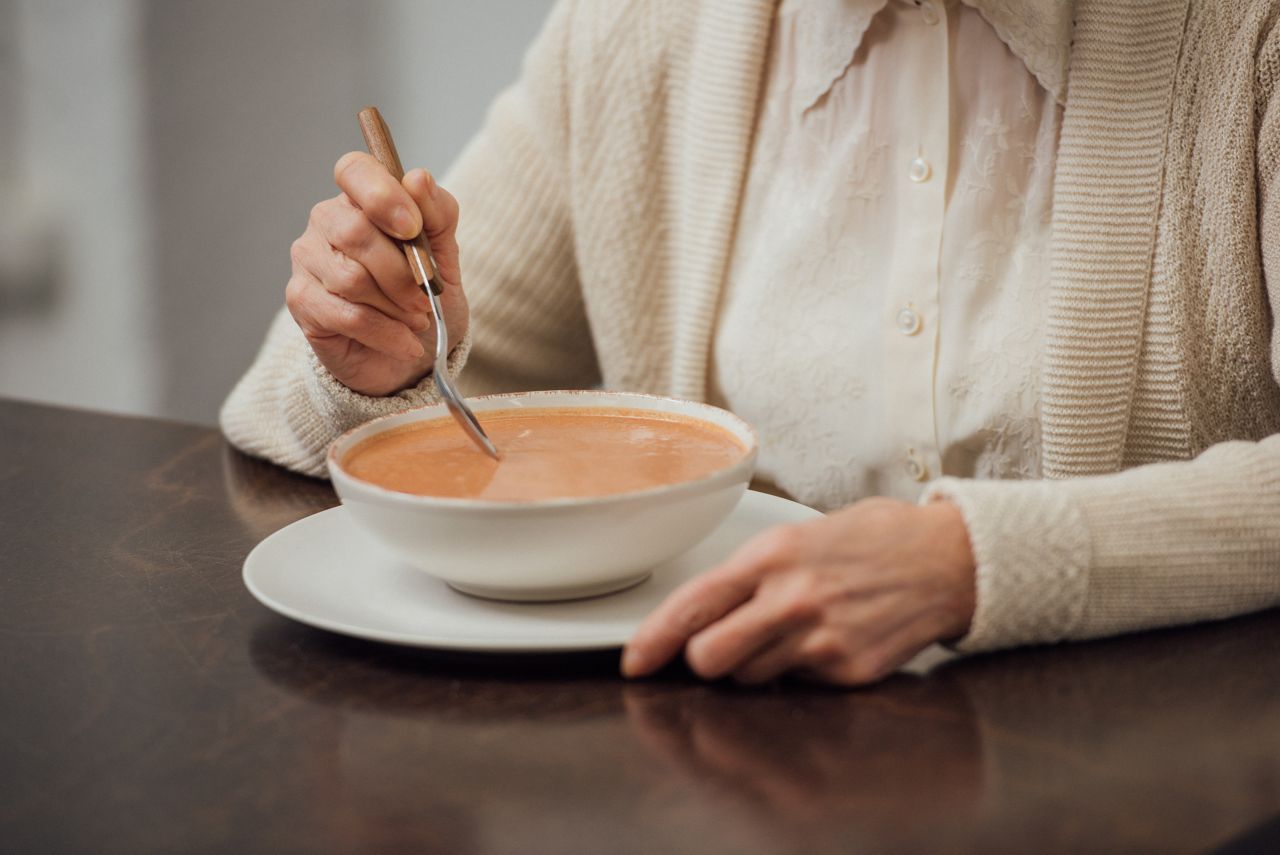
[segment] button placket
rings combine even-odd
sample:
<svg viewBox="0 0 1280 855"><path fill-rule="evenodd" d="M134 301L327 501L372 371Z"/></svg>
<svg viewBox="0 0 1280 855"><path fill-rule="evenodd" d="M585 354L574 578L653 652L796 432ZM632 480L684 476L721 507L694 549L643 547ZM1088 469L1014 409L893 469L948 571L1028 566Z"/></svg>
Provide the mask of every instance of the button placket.
<svg viewBox="0 0 1280 855"><path fill-rule="evenodd" d="M946 204L945 191L949 166L950 120L949 38L947 26L923 26L945 22L946 10L942 4L921 0L916 25L903 28L910 36L910 55L899 83L908 91L921 93L910 114L914 118L916 138L902 140L914 144L899 153L904 205L893 251L895 260L893 274L886 293L885 363L891 377L886 400L890 423L902 443L896 477L914 484L923 483L941 473L937 442L934 384L938 346L939 269ZM912 133L911 120L901 129L904 134Z"/></svg>

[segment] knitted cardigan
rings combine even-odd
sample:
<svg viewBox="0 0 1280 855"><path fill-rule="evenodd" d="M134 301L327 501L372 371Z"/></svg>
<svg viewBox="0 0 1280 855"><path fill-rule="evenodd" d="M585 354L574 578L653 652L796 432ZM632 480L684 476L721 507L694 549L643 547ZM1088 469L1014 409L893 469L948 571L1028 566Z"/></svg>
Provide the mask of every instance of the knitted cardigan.
<svg viewBox="0 0 1280 855"><path fill-rule="evenodd" d="M984 481L943 478L929 486L924 498L948 497L963 511L977 560L977 611L960 649L973 650L1081 638L1232 615L1280 603L1280 395L1274 364L1280 345L1271 321L1280 295L1280 98L1280 9L1273 0L1078 0L1055 182L1051 282L1042 389L1043 481ZM774 7L772 0L561 0L527 57L522 79L496 101L487 122L445 182L461 201L460 239L474 335L449 361L469 392L595 386L703 398L718 300L731 251ZM380 414L436 401L431 380L389 398L365 398L345 388L320 366L285 312L280 313L258 358L224 405L221 425L236 446L303 472L322 476L325 446L341 431Z"/></svg>

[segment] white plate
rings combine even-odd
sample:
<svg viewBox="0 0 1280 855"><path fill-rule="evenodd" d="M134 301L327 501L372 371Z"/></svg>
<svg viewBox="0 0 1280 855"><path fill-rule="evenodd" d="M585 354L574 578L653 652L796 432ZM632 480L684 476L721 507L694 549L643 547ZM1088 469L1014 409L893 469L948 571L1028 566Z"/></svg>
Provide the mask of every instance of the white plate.
<svg viewBox="0 0 1280 855"><path fill-rule="evenodd" d="M675 559L655 568L650 578L628 590L587 600L544 603L510 603L479 599L455 591L437 579L402 563L356 527L343 507L326 510L289 525L260 542L246 558L243 575L247 588L261 603L283 615L309 625L360 638L420 647L487 652L556 652L617 648L626 642L645 615L682 582L715 565L753 535L773 525L805 521L821 515L804 505L762 493L747 492L735 510L707 539Z"/></svg>

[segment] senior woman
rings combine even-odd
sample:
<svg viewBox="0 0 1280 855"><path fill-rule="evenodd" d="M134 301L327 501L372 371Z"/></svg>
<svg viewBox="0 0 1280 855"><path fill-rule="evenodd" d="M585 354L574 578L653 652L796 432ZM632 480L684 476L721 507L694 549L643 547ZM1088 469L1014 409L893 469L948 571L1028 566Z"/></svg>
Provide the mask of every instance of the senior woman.
<svg viewBox="0 0 1280 855"><path fill-rule="evenodd" d="M769 531L669 597L640 628L622 656L624 674L648 675L682 652L697 674L756 682L794 671L845 685L876 681L934 640L972 651L1090 637L1238 614L1280 603L1280 340L1272 321L1279 295L1280 9L1273 1L955 0L563 0L529 53L521 80L503 95L445 183L461 202L419 169L397 184L365 154L343 156L334 172L341 194L316 206L297 243L283 312L221 414L226 435L243 450L321 476L326 445L343 430L382 413L433 402L426 307L393 240L425 227L442 268L454 346L449 365L471 392L600 385L708 400L748 417L763 437L759 474L796 499L831 512L821 521Z"/></svg>

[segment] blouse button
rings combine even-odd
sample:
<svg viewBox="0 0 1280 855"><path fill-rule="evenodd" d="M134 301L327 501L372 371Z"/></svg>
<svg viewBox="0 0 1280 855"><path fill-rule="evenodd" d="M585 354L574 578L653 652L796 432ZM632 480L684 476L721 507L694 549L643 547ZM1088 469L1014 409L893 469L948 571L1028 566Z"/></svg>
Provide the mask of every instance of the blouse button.
<svg viewBox="0 0 1280 855"><path fill-rule="evenodd" d="M916 183L922 183L928 180L931 176L931 166L928 161L921 157L917 157L910 162L909 175L910 180Z"/></svg>
<svg viewBox="0 0 1280 855"><path fill-rule="evenodd" d="M900 333L907 336L912 336L918 333L922 327L922 320L919 314L910 305L900 310L896 316L896 325Z"/></svg>
<svg viewBox="0 0 1280 855"><path fill-rule="evenodd" d="M928 467L918 454L914 448L908 449L905 467L906 473L909 477L918 482L923 482L928 479L929 475Z"/></svg>
<svg viewBox="0 0 1280 855"><path fill-rule="evenodd" d="M922 17L925 22L930 25L934 25L938 23L940 19L937 9L932 2L925 1L919 4L921 8Z"/></svg>

